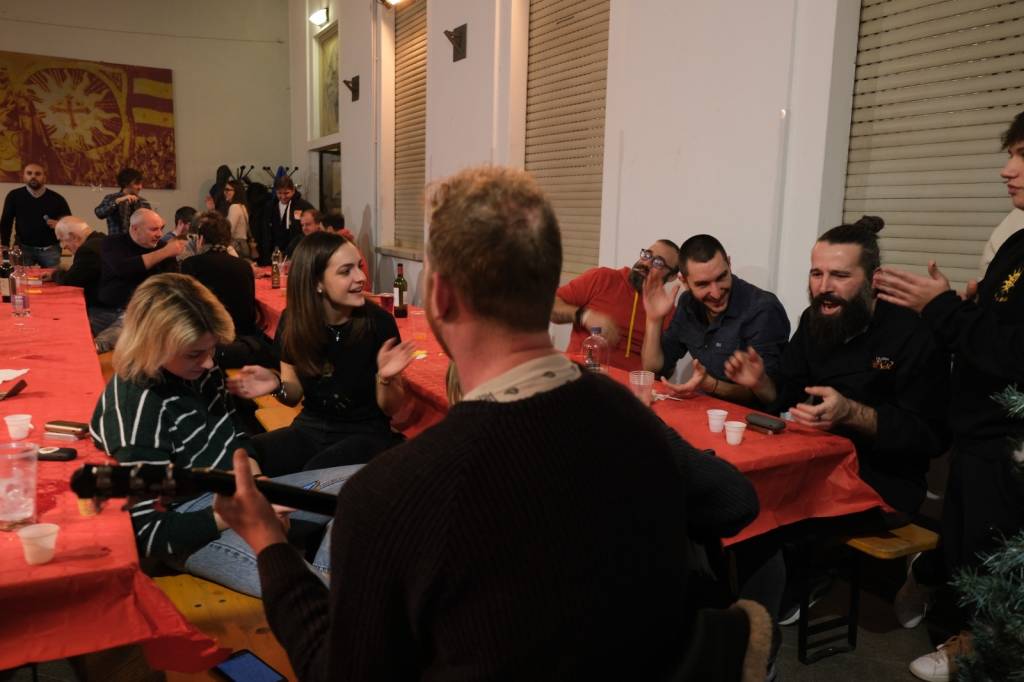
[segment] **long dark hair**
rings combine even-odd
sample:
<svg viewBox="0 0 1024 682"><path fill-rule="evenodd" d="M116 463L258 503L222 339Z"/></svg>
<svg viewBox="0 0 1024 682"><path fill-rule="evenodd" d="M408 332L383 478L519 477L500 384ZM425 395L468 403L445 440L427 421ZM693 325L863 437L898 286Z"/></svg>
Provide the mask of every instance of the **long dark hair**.
<svg viewBox="0 0 1024 682"><path fill-rule="evenodd" d="M231 180L225 184L235 190L232 199L228 204L241 204L247 208L246 190L242 182L235 180Z"/></svg>
<svg viewBox="0 0 1024 682"><path fill-rule="evenodd" d="M287 314L284 318L282 334L282 355L292 361L298 374L306 376L314 376L323 373L326 358L327 342L326 321L321 300L322 296L317 290L321 283L329 261L335 252L350 241L339 235L321 231L303 237L294 251L288 279L287 296ZM368 325L364 306L352 310L350 341L359 338Z"/></svg>

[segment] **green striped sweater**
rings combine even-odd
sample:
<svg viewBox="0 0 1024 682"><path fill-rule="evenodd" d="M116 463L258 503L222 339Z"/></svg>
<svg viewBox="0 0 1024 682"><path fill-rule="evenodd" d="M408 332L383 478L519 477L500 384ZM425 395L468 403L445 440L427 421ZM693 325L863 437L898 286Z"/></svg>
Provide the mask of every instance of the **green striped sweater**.
<svg viewBox="0 0 1024 682"><path fill-rule="evenodd" d="M245 447L247 437L235 422L232 398L226 391L223 371L216 367L195 381L187 381L163 371L162 381L147 387L112 376L97 404L90 425L90 433L97 446L122 463L137 462L172 462L179 467L213 467L227 470L231 468L233 451L238 447ZM219 536L211 508L193 512L177 512L173 509L186 500L179 500L166 511L155 508L153 499L134 505L130 510L140 557L184 556Z"/></svg>

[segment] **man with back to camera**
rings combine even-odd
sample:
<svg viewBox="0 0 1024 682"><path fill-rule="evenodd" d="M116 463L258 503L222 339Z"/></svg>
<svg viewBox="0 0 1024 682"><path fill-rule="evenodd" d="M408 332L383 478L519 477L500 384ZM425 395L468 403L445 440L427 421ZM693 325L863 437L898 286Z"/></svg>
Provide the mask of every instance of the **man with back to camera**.
<svg viewBox="0 0 1024 682"><path fill-rule="evenodd" d="M679 359L689 352L693 358L693 375L680 385L666 383L676 395L689 396L699 390L732 402L751 403L754 399L748 388L729 382L723 365L736 349L754 347L764 359L768 373L774 372L789 336L789 322L785 310L774 294L761 290L731 273L731 261L718 240L710 235L695 235L686 240L680 248L680 274L687 289L680 298L667 330L659 334L664 319L670 315L675 292L651 285L644 289L644 306L648 310L647 329L643 346L643 368L662 376L671 376Z"/></svg>
<svg viewBox="0 0 1024 682"><path fill-rule="evenodd" d="M162 246L158 246L164 230L164 221L155 211L143 207L130 216L128 231L105 239L100 249L101 259L101 275L98 294L99 303L117 312L116 320L95 337L96 348L99 353L107 352L113 348L120 333L123 320L123 312L136 288L151 274L177 271L176 259L186 248L185 240L173 239Z"/></svg>
<svg viewBox="0 0 1024 682"><path fill-rule="evenodd" d="M16 225L16 242L21 248L23 266L37 264L43 267L55 267L60 263L61 251L54 229L59 219L70 215L71 211L64 197L46 187L46 170L38 163L27 163L23 169L24 186L10 191L6 196L0 218L0 246L6 247L10 242L12 230Z"/></svg>
<svg viewBox="0 0 1024 682"><path fill-rule="evenodd" d="M943 348L953 351L952 397L948 419L953 433L953 451L944 499L940 550L925 561L914 561L896 601L897 615L906 628L917 624L925 613L927 594L917 585L934 585L964 569L980 569L982 556L999 548L1003 537L1010 537L1024 528L1024 490L1020 476L1020 463L1024 457L1024 420L1011 416L995 396L1004 395L1013 387L1024 386L1024 230L1016 230L997 249L981 282L969 282L964 293L958 297L934 262L930 263L928 277L885 267L873 279L882 300L918 313ZM923 680L944 680L957 678L956 656L971 653L973 640L966 630L966 614L961 613L961 631L937 650L913 661L910 671ZM1024 210L1024 111L1015 117L1001 140L1009 158L1001 172L1014 208Z"/></svg>
<svg viewBox="0 0 1024 682"><path fill-rule="evenodd" d="M331 539L331 590L326 589L288 543L271 507L252 485L246 459L236 452L236 495L216 498L216 511L256 550L268 620L302 679L668 679L688 640L687 560L679 542L686 532L684 497L661 422L623 387L602 376L586 374L551 346L547 327L562 264L559 231L552 209L532 178L520 170L485 167L465 170L442 182L433 193L424 271L426 315L436 337L457 366L465 396L437 426L373 459L342 488Z"/></svg>
<svg viewBox="0 0 1024 682"><path fill-rule="evenodd" d="M557 324L572 323L573 327L566 353L579 355L582 343L591 333L591 328L600 327L609 344L609 364L627 370L641 369L640 350L644 341L646 317L640 294L647 279L662 285L675 280L678 270L678 247L669 239L660 239L646 249L641 249L640 256L633 266L616 269L601 267L589 269L557 290L550 321ZM652 272L657 275L653 278L648 277Z"/></svg>

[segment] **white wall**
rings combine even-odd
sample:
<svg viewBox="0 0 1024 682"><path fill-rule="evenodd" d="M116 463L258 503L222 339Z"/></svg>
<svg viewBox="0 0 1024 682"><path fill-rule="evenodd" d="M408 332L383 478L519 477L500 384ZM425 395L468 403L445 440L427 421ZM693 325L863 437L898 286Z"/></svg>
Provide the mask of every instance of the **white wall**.
<svg viewBox="0 0 1024 682"><path fill-rule="evenodd" d="M600 263L615 266L634 261L636 250L662 236L678 241L702 232L717 236L730 254L735 272L752 283L778 291L793 318L805 307L807 254L822 225L822 212L830 219L841 201L842 187L834 182L835 169L844 169L858 0L735 0L729 3L699 2L662 3L655 0L613 0L611 16ZM853 51L834 58L838 19L847 22L839 30L844 48L852 39ZM843 90L847 93L845 120L831 115ZM826 142L838 140L843 144L831 148Z"/></svg>
<svg viewBox="0 0 1024 682"><path fill-rule="evenodd" d="M214 180L215 168L223 162L233 167L244 163L256 166L286 164L292 160L289 145L289 79L287 41L287 12L285 0L178 0L171 2L152 0L91 0L85 3L71 0L36 0L32 2L4 3L0 9L0 49L13 51L172 69L173 83L178 188L174 190L144 190L143 194L170 224L174 211L183 204L203 209L203 198ZM85 187L51 186L67 199L73 212L105 231L105 221L96 220L93 209L111 188L100 191ZM20 185L0 184L1 194Z"/></svg>

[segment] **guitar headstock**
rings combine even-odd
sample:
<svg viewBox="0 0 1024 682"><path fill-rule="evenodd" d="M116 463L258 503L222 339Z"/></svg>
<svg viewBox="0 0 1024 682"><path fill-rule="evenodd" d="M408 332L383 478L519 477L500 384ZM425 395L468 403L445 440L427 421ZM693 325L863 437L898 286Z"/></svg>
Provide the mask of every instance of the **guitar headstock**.
<svg viewBox="0 0 1024 682"><path fill-rule="evenodd" d="M189 471L175 468L173 464L136 463L132 464L85 464L72 475L70 486L72 491L80 498L86 499L90 498L101 502L110 498L128 498L129 507L141 500L155 498L168 500L189 492L187 482Z"/></svg>

